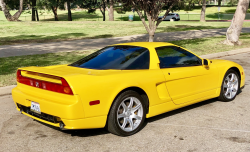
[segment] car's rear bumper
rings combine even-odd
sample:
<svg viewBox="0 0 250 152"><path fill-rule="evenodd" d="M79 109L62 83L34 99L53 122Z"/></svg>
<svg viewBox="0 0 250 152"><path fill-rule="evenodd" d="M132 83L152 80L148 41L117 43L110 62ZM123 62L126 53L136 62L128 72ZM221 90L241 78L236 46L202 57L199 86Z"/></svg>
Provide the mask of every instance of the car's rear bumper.
<svg viewBox="0 0 250 152"><path fill-rule="evenodd" d="M12 90L12 96L15 103L18 111L21 111L21 113L41 122L57 127L60 127L60 123L64 123L64 129L82 129L97 128L101 128L105 126L106 122L107 116L102 116L86 118L84 116L84 111L82 101L78 95L70 96L72 95L62 95L58 93L51 93L48 91L37 88L33 88L24 85L20 83L17 87ZM30 112L31 100L40 104L41 114L37 114L31 111ZM53 94L53 97L50 95Z"/></svg>

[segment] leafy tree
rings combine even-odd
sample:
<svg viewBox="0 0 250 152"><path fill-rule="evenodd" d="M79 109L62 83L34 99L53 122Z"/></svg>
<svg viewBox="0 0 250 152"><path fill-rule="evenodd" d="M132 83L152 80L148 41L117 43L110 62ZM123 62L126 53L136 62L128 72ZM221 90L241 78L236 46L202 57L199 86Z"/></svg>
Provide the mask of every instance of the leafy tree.
<svg viewBox="0 0 250 152"><path fill-rule="evenodd" d="M88 13L94 13L98 7L98 0L84 0L82 6L84 8L88 10Z"/></svg>
<svg viewBox="0 0 250 152"><path fill-rule="evenodd" d="M149 42L153 42L154 39L154 35L156 30L159 25L165 18L171 10L173 6L179 2L179 0L122 0L122 1L124 4L132 6L138 14L145 28L149 34ZM165 5L167 8L164 15L161 19L158 19L159 14L162 12L162 9ZM145 20L146 16L148 20L148 26ZM145 14L142 13L144 10Z"/></svg>
<svg viewBox="0 0 250 152"><path fill-rule="evenodd" d="M231 22L231 24L229 28L227 29L226 36L226 40L222 43L229 45L241 45L241 41L240 43L239 38L242 28L246 14L247 10L249 7L249 0L239 0L236 10L236 11Z"/></svg>
<svg viewBox="0 0 250 152"><path fill-rule="evenodd" d="M52 10L52 13L53 11L55 21L59 21L58 15L57 13L58 7L62 4L63 4L64 1L62 0L39 0L39 3L37 5L42 8L43 7L45 6L48 10Z"/></svg>
<svg viewBox="0 0 250 152"><path fill-rule="evenodd" d="M18 19L20 16L22 12L23 8L23 0L20 0L19 3L19 10L12 16L9 11L5 2L3 1L5 0L0 0L0 7L1 7L3 12L5 16L8 21L19 21Z"/></svg>
<svg viewBox="0 0 250 152"><path fill-rule="evenodd" d="M105 13L106 5L105 0L84 0L82 6L84 8L88 9L88 13L92 13L96 11L97 8L99 8L103 16L103 21L105 21Z"/></svg>

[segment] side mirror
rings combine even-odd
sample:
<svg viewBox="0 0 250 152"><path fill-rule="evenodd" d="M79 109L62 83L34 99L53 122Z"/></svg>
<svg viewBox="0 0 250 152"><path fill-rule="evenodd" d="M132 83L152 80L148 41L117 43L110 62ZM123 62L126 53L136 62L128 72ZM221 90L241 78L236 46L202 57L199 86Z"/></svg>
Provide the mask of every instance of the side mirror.
<svg viewBox="0 0 250 152"><path fill-rule="evenodd" d="M203 62L203 66L205 67L209 67L209 66L212 62L208 59L204 59L202 60Z"/></svg>

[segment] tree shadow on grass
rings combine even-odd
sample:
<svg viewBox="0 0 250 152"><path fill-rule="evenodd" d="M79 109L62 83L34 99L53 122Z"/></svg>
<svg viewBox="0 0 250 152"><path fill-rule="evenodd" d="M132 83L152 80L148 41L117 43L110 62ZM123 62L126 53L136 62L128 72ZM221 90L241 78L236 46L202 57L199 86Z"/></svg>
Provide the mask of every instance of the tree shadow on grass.
<svg viewBox="0 0 250 152"><path fill-rule="evenodd" d="M48 35L18 35L14 36L0 37L0 45L18 44L33 43L39 43L52 42L66 40L86 39L90 39L105 38L113 37L113 35L111 34L107 34L92 36L87 37L87 34L83 33L66 33L66 34Z"/></svg>
<svg viewBox="0 0 250 152"><path fill-rule="evenodd" d="M157 32L165 32L180 31L184 31L195 30L199 30L212 29L225 28L221 26L221 27L205 26L200 26L184 25L175 25L173 26L159 27L157 28Z"/></svg>
<svg viewBox="0 0 250 152"><path fill-rule="evenodd" d="M65 34L49 35L22 35L10 36L4 37L0 37L0 43L3 42L13 42L17 41L38 40L59 39L66 39L72 37L82 37L87 35L83 33L67 33Z"/></svg>
<svg viewBox="0 0 250 152"><path fill-rule="evenodd" d="M121 17L116 18L121 21L129 21L129 15L121 15ZM138 15L134 15L136 16L133 16L133 21L141 21L140 17ZM146 21L148 20L146 19L145 19Z"/></svg>
<svg viewBox="0 0 250 152"><path fill-rule="evenodd" d="M92 13L90 14L86 12L82 11L83 12L76 12L72 13L72 17L73 21L80 21L78 20L87 21L95 21L100 20L100 21L102 20L102 16L101 15ZM46 16L48 15L40 15L40 21L54 21L54 16L52 15ZM63 13L58 15L59 21L68 21L68 15L67 13Z"/></svg>
<svg viewBox="0 0 250 152"><path fill-rule="evenodd" d="M208 39L204 38L202 39L189 39L180 41L176 40L178 41L171 41L168 43L172 43L176 45L183 46L190 44L195 44L195 45L203 43L206 41L208 41Z"/></svg>
<svg viewBox="0 0 250 152"><path fill-rule="evenodd" d="M219 20L231 20L232 19L234 14L227 14L219 13L215 13L213 14L207 14L206 17L206 21L207 19L210 20L208 19Z"/></svg>

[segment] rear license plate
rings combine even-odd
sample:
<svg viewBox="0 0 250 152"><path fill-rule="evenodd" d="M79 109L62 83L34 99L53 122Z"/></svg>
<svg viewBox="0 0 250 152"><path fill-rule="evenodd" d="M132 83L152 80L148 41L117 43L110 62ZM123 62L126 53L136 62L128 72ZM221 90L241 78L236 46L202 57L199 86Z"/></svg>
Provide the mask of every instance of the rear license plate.
<svg viewBox="0 0 250 152"><path fill-rule="evenodd" d="M41 114L40 105L40 104L32 101L31 104L31 109L30 107L31 111Z"/></svg>

